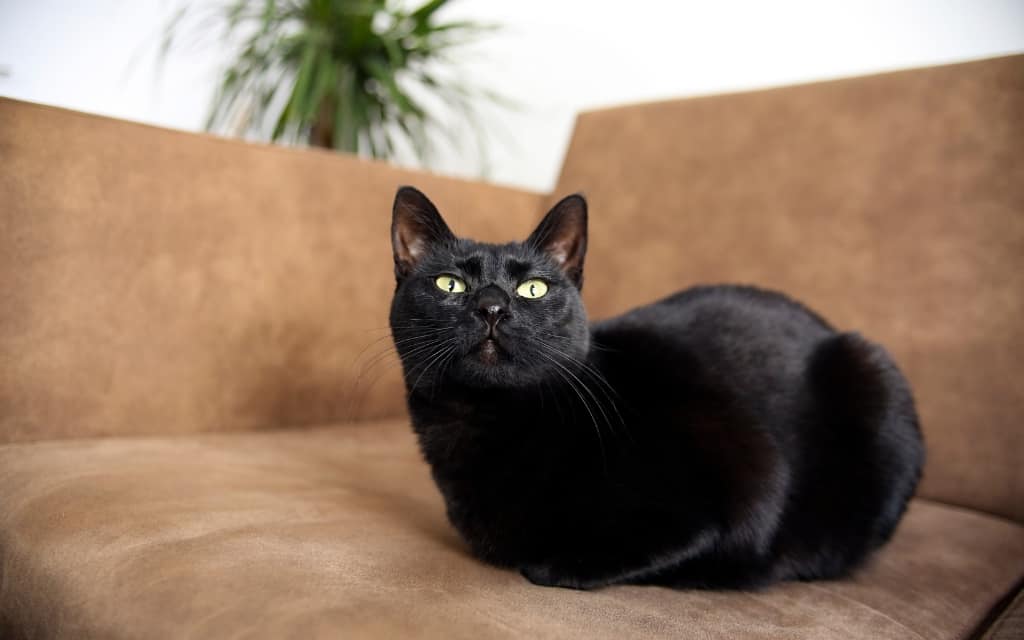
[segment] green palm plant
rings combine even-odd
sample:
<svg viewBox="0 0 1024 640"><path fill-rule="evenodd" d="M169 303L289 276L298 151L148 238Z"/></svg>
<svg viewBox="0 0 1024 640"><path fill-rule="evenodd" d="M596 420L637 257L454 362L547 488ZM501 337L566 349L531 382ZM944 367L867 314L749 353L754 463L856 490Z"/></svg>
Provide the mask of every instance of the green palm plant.
<svg viewBox="0 0 1024 640"><path fill-rule="evenodd" d="M447 110L475 123L474 105L478 99L501 100L494 94L465 85L453 77L454 63L448 54L495 27L464 21L440 21L437 14L449 0L431 0L409 10L390 0L235 0L215 7L196 26L220 26L220 40L237 45L213 99L206 124L207 130L297 144L306 144L380 158L393 157L399 145L405 144L426 164L438 137L458 145L457 136L438 114ZM161 56L172 49L193 12L188 5L181 7L165 28Z"/></svg>

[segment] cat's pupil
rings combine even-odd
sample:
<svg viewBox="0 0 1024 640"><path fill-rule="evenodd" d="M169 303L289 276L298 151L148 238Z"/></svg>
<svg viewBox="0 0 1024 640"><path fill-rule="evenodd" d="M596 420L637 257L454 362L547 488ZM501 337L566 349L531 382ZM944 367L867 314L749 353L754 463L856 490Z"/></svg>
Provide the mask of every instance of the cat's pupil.
<svg viewBox="0 0 1024 640"><path fill-rule="evenodd" d="M454 288L454 279L450 278L448 282L448 288L449 292L453 292Z"/></svg>
<svg viewBox="0 0 1024 640"><path fill-rule="evenodd" d="M533 284L531 284L529 288L530 293L531 297L534 296L535 296L535 285Z"/></svg>

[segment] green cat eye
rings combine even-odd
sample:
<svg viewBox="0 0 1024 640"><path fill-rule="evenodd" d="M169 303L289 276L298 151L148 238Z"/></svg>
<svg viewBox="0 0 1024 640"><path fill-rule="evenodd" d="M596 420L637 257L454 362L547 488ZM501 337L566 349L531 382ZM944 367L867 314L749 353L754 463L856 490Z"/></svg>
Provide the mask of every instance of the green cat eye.
<svg viewBox="0 0 1024 640"><path fill-rule="evenodd" d="M464 281L457 277L450 275L443 275L438 277L435 281L436 286L443 291L450 293L461 293L466 291L466 285Z"/></svg>
<svg viewBox="0 0 1024 640"><path fill-rule="evenodd" d="M537 279L530 279L520 284L516 291L519 296L531 299L535 299L543 297L548 292L548 286L544 281Z"/></svg>

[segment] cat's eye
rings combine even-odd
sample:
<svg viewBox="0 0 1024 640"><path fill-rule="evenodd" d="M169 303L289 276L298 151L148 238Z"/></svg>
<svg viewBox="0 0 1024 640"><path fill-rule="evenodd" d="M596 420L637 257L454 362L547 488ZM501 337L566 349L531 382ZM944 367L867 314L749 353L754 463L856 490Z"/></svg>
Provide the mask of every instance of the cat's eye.
<svg viewBox="0 0 1024 640"><path fill-rule="evenodd" d="M447 274L438 277L435 281L436 286L443 291L450 293L462 293L466 291L466 285L464 281L457 277Z"/></svg>
<svg viewBox="0 0 1024 640"><path fill-rule="evenodd" d="M537 279L530 279L520 284L516 291L519 296L531 299L535 299L543 297L548 292L548 286L544 281Z"/></svg>

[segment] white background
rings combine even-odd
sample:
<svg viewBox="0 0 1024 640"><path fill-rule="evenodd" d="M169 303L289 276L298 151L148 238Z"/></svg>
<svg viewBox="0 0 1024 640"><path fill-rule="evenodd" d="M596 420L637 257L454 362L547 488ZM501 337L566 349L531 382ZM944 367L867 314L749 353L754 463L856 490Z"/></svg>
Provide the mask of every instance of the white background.
<svg viewBox="0 0 1024 640"><path fill-rule="evenodd" d="M443 173L472 177L483 174L491 181L546 191L553 187L577 111L608 105L771 86L965 60L1024 51L1024 0L818 0L726 1L463 0L446 10L449 18L469 18L504 25L503 30L461 54L467 77L520 103L516 112L487 109L489 166L483 168L472 154L443 153L433 167ZM215 44L176 51L159 75L153 60L164 21L179 4L170 0L0 0L0 95L188 130L200 130L225 51Z"/></svg>

